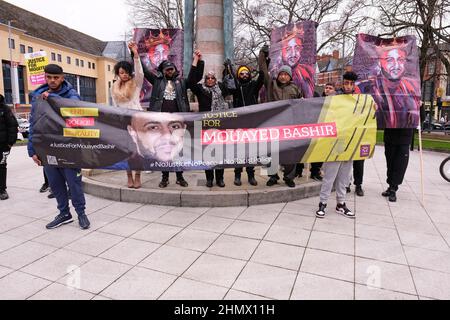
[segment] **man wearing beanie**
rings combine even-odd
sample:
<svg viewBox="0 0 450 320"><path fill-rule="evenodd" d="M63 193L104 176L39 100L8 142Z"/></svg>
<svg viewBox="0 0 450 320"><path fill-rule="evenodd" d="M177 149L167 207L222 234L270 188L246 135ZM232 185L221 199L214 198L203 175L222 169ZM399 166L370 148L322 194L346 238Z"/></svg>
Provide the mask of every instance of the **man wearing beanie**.
<svg viewBox="0 0 450 320"><path fill-rule="evenodd" d="M268 70L268 49L265 45L259 55L259 68L264 72L267 100L269 102L293 99L298 99L303 97L302 93L293 81L291 67L287 66L283 66L279 69L278 74L276 79L271 79ZM284 180L287 186L294 188L296 186L294 181L296 174L296 164L282 165L284 168ZM277 173L276 175L272 175L267 183L267 186L272 186L278 183L279 177Z"/></svg>
<svg viewBox="0 0 450 320"><path fill-rule="evenodd" d="M191 83L197 83L202 80L203 71L199 72L204 63L201 59L202 54L198 50L194 52L193 61L189 75L187 79L180 77L179 71L173 62L166 60L161 63L156 72L151 71L141 62L144 73L144 77L153 85L152 94L150 100L150 105L148 111L168 113L190 112L190 107L188 99L187 90ZM176 184L184 188L189 187L188 182L184 179L182 170L176 172L177 179ZM159 185L160 188L167 188L169 184L169 172L162 172L162 179ZM133 52L131 57L134 57Z"/></svg>
<svg viewBox="0 0 450 320"><path fill-rule="evenodd" d="M357 196L363 197L365 195L362 187L363 181L364 172L365 160L359 160L353 162L353 176L355 188L355 192ZM361 93L358 87L356 87L355 83L358 79L357 73L352 72L346 72L343 77L343 88L337 94L359 94ZM351 192L350 183L348 189L347 187L347 192Z"/></svg>
<svg viewBox="0 0 450 320"><path fill-rule="evenodd" d="M252 79L251 71L249 67L245 65L238 67L236 75L232 74L232 70L230 62L225 62L225 74L230 73L235 79L235 88L227 88L228 92L233 96L233 104L234 108L238 108L250 106L258 104L258 99L259 93L264 83L264 74L260 71L257 79ZM250 166L246 168L249 184L253 186L257 186L257 182L255 178L255 168ZM244 168L235 168L235 179L234 183L237 187L242 185L241 176Z"/></svg>
<svg viewBox="0 0 450 320"><path fill-rule="evenodd" d="M54 220L45 227L48 229L54 229L66 224L74 222L69 207L69 194L66 185L67 184L71 193L72 203L78 215L79 227L84 230L89 229L90 223L85 213L86 202L82 186L82 182L81 169L76 169L60 168L48 165L44 169L49 181L50 187L57 201L58 209L60 213ZM28 149L29 155L37 165L42 166L42 163L33 146L33 128L36 120L34 114L38 98L46 100L50 97L55 98L57 97L76 100L81 100L79 95L69 82L65 81L63 70L59 65L51 64L45 67L45 71L46 83L30 94L32 103Z"/></svg>

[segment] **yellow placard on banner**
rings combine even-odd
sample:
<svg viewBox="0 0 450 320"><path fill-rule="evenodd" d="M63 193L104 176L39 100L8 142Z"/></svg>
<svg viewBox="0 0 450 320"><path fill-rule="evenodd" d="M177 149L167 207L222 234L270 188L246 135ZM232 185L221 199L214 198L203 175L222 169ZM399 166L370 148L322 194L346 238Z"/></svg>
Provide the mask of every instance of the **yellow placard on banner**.
<svg viewBox="0 0 450 320"><path fill-rule="evenodd" d="M33 53L25 54L27 69L30 79L31 85L38 85L45 84L46 82L44 69L49 63L47 55L45 51L41 51Z"/></svg>
<svg viewBox="0 0 450 320"><path fill-rule="evenodd" d="M99 110L96 108L60 108L62 117L98 117L99 115Z"/></svg>
<svg viewBox="0 0 450 320"><path fill-rule="evenodd" d="M74 129L64 128L64 137L72 138L93 139L99 139L100 137L100 130L96 129Z"/></svg>

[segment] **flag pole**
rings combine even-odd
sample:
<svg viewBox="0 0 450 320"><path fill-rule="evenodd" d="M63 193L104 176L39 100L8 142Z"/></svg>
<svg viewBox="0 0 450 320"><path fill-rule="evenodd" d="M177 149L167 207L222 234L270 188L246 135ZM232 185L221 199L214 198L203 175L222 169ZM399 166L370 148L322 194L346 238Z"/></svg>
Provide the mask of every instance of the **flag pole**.
<svg viewBox="0 0 450 320"><path fill-rule="evenodd" d="M423 147L422 138L422 128L420 123L418 129L419 136L419 140L420 160L420 166L421 186L421 199L422 207L425 208L425 204L424 185L424 172L423 174L424 167L423 154L423 150L422 145Z"/></svg>

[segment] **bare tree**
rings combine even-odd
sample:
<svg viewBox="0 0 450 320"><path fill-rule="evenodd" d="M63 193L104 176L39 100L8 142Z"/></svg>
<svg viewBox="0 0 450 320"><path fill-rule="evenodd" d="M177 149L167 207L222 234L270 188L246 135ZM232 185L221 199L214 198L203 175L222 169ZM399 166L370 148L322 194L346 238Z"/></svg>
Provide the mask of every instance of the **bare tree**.
<svg viewBox="0 0 450 320"><path fill-rule="evenodd" d="M362 30L367 20L367 10L368 0L345 1L335 0L308 0L304 1L294 0L275 0L262 2L258 2L254 0L235 0L236 28L237 36L236 46L237 58L241 54L251 54L246 56L255 55L257 50L264 43L269 43L272 29L276 27L303 20L311 20L317 22L318 42L318 52L339 46L340 47L344 39L354 39L353 35ZM248 40L243 41L243 38Z"/></svg>
<svg viewBox="0 0 450 320"><path fill-rule="evenodd" d="M144 27L160 29L184 28L184 0L126 0L127 4L131 7L130 22L134 27Z"/></svg>
<svg viewBox="0 0 450 320"><path fill-rule="evenodd" d="M379 36L399 36L412 33L416 35L418 39L420 60L420 76L422 81L430 79L425 79L426 64L438 60L444 64L446 70L446 74L450 76L450 56L449 52L450 42L450 0L382 0L377 2L380 13L379 21L385 32ZM433 77L441 75L434 74Z"/></svg>

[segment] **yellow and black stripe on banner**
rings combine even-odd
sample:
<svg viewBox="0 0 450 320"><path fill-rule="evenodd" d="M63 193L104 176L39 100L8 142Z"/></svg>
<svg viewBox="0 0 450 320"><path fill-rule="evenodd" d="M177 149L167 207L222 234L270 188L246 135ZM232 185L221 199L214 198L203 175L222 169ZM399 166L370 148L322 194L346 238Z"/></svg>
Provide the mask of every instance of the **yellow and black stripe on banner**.
<svg viewBox="0 0 450 320"><path fill-rule="evenodd" d="M376 143L377 124L375 115L376 111L376 106L373 98L369 95L339 95L326 98L318 123L336 123L337 131L337 138L323 138L313 139L301 162L306 163L360 160L368 159L373 156Z"/></svg>

